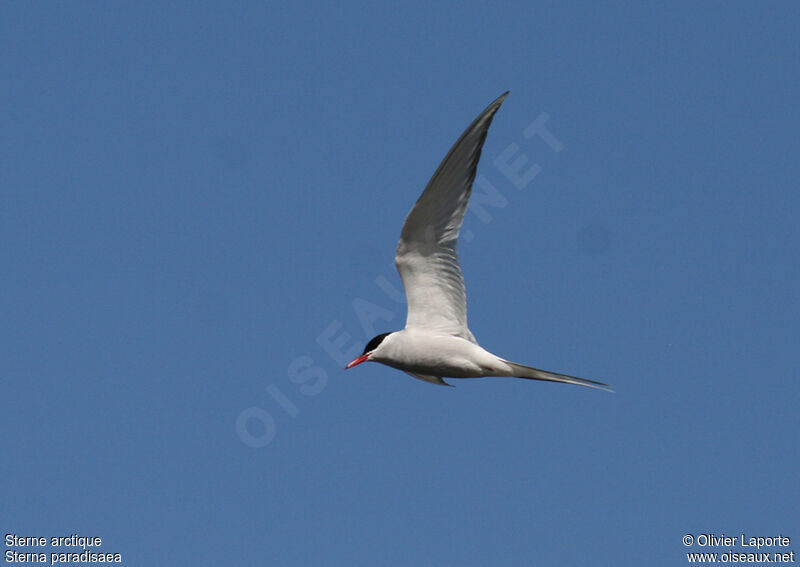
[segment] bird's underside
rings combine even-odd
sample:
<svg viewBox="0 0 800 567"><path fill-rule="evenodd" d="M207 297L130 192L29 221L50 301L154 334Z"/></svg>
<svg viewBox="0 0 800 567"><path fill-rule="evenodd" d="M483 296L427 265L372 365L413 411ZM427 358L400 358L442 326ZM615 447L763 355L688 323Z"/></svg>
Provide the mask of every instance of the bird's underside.
<svg viewBox="0 0 800 567"><path fill-rule="evenodd" d="M509 363L514 367L518 368L515 374L509 377L578 385L609 391L613 391L612 387L607 384L600 382L546 371L513 363ZM453 387L453 385L447 382L440 376L430 375L407 371L404 372L413 377L434 384ZM496 375L488 374L490 375L471 377L469 378L488 377L495 377ZM464 377L455 378L449 376L448 379L463 379ZM524 372L530 375L518 375Z"/></svg>

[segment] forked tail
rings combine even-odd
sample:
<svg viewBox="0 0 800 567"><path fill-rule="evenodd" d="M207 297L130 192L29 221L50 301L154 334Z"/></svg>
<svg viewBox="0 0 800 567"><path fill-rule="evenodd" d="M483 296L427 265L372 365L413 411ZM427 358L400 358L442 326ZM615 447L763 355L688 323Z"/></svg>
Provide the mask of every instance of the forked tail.
<svg viewBox="0 0 800 567"><path fill-rule="evenodd" d="M602 382L575 377L546 371L518 364L505 360L503 361L510 366L514 372L513 376L521 378L555 382L579 385L614 392L611 386Z"/></svg>

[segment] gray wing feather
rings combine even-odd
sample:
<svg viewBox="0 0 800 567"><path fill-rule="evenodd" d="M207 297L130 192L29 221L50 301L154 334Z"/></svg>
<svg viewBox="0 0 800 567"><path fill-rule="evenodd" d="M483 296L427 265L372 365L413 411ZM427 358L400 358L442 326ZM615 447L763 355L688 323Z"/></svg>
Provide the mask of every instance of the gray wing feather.
<svg viewBox="0 0 800 567"><path fill-rule="evenodd" d="M475 341L467 323L465 287L457 252L457 241L467 207L483 144L493 117L507 96L507 91L488 106L464 132L443 160L409 214L403 226L396 254L395 262L404 285L408 302L407 328L425 328L439 331Z"/></svg>

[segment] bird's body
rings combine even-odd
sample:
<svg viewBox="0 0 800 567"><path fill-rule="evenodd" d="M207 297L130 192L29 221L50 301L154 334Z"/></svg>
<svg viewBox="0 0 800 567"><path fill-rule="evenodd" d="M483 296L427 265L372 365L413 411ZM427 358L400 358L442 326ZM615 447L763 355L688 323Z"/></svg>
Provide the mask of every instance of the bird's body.
<svg viewBox="0 0 800 567"><path fill-rule="evenodd" d="M405 329L390 334L383 342L379 353L370 359L412 373L427 376L463 378L504 375L511 375L511 370L501 359L490 353L475 343L463 338L424 330Z"/></svg>
<svg viewBox="0 0 800 567"><path fill-rule="evenodd" d="M505 93L486 108L465 131L444 159L406 219L397 248L395 263L404 285L408 304L406 329L376 336L367 344L363 354L348 364L347 369L366 361L375 361L402 370L419 379L447 386L442 377L469 378L491 376L507 376L583 385L598 388L608 388L604 383L549 372L513 363L488 352L479 345L467 325L465 286L457 255L457 240L467 206L482 147L493 117L509 93Z"/></svg>

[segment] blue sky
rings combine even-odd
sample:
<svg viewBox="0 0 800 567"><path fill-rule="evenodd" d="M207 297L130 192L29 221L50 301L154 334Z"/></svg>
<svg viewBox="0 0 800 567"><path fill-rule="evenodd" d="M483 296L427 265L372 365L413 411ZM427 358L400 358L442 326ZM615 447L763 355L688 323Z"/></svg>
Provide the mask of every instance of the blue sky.
<svg viewBox="0 0 800 567"><path fill-rule="evenodd" d="M100 535L104 551L119 552L130 565L679 565L685 562L684 534L787 535L800 541L798 465L800 226L797 3L608 3L408 3L403 6L199 2L167 5L138 3L4 3L0 11L0 156L0 334L2 369L0 529L23 536ZM461 251L472 331L486 348L514 361L612 383L617 393L510 379L456 381L456 388L438 388L374 363L343 372L341 358L377 333L402 328L405 312L392 292L400 285L391 260L403 219L452 143L481 110L504 90L511 90L489 133L479 172L502 195L480 215L468 211ZM494 163L507 150L540 169L520 190ZM562 151L523 132L542 115Z"/></svg>

